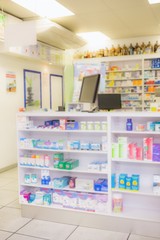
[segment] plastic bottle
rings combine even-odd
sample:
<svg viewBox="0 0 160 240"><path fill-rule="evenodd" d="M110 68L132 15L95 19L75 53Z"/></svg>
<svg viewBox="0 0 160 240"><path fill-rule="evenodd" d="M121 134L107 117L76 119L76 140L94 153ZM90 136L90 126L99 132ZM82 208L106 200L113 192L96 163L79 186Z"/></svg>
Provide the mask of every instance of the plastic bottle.
<svg viewBox="0 0 160 240"><path fill-rule="evenodd" d="M127 119L126 126L126 130L128 131L132 131L133 129L132 119Z"/></svg>

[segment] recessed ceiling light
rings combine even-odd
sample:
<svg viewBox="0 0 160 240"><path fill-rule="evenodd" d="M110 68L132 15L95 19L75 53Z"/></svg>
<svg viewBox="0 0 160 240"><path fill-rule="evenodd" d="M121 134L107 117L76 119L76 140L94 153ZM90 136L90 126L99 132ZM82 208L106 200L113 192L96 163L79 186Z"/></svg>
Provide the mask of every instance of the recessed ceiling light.
<svg viewBox="0 0 160 240"><path fill-rule="evenodd" d="M66 8L55 0L12 0L12 2L14 2L19 5L33 12L42 17L45 17L53 19L53 18L57 18L61 17L74 15L74 13L70 11L70 10Z"/></svg>
<svg viewBox="0 0 160 240"><path fill-rule="evenodd" d="M155 4L160 3L160 0L148 0L149 4Z"/></svg>
<svg viewBox="0 0 160 240"><path fill-rule="evenodd" d="M105 41L111 39L104 34L100 32L87 32L85 33L77 33L78 36L82 38L88 43L90 43L94 41L99 42Z"/></svg>

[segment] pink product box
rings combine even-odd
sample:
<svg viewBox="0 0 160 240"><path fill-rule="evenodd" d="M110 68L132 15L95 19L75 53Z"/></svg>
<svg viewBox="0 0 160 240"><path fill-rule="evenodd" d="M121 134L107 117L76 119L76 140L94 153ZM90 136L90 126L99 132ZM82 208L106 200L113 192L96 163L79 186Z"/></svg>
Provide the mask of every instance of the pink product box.
<svg viewBox="0 0 160 240"><path fill-rule="evenodd" d="M160 144L156 143L154 145L153 143L153 148L152 159L153 161L160 162Z"/></svg>
<svg viewBox="0 0 160 240"><path fill-rule="evenodd" d="M144 157L144 160L152 160L153 145L153 138L144 138L143 141Z"/></svg>
<svg viewBox="0 0 160 240"><path fill-rule="evenodd" d="M137 146L135 143L129 143L128 146L128 158L131 159L142 160L142 147Z"/></svg>

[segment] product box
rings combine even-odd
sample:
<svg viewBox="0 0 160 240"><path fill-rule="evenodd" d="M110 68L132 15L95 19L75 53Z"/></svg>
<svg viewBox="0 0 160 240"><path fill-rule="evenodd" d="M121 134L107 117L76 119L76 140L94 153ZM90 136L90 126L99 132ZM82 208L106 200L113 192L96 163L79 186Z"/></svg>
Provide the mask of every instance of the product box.
<svg viewBox="0 0 160 240"><path fill-rule="evenodd" d="M64 162L64 168L68 170L71 170L79 166L79 160L77 160L71 159L71 160Z"/></svg>
<svg viewBox="0 0 160 240"><path fill-rule="evenodd" d="M86 210L87 208L87 203L88 193L78 192L77 197L77 209L82 210Z"/></svg>
<svg viewBox="0 0 160 240"><path fill-rule="evenodd" d="M79 129L79 125L77 121L73 120L67 120L66 123L66 130L78 130Z"/></svg>
<svg viewBox="0 0 160 240"><path fill-rule="evenodd" d="M95 161L88 164L88 170L96 171L100 171L101 170L101 166L99 161Z"/></svg>
<svg viewBox="0 0 160 240"><path fill-rule="evenodd" d="M47 120L49 121L45 121L44 124L46 127L54 125L53 124L53 120Z"/></svg>
<svg viewBox="0 0 160 240"><path fill-rule="evenodd" d="M100 151L101 149L101 144L99 143L91 143L90 146L90 150L96 151Z"/></svg>
<svg viewBox="0 0 160 240"><path fill-rule="evenodd" d="M80 150L90 150L90 143L86 143L82 142L80 144Z"/></svg>
<svg viewBox="0 0 160 240"><path fill-rule="evenodd" d="M114 173L112 173L111 178L111 188L113 188L113 190L116 186L116 174Z"/></svg>
<svg viewBox="0 0 160 240"><path fill-rule="evenodd" d="M65 176L64 177L58 178L54 178L52 182L53 186L53 187L58 188L63 188L67 186L68 186L70 178L71 177Z"/></svg>
<svg viewBox="0 0 160 240"><path fill-rule="evenodd" d="M52 202L52 197L50 193L47 193L43 195L43 204L46 205L50 205Z"/></svg>
<svg viewBox="0 0 160 240"><path fill-rule="evenodd" d="M156 195L160 195L160 175L158 174L154 174L153 177L153 193Z"/></svg>
<svg viewBox="0 0 160 240"><path fill-rule="evenodd" d="M126 180L127 174L123 173L119 175L119 188L122 189L126 189Z"/></svg>
<svg viewBox="0 0 160 240"><path fill-rule="evenodd" d="M94 190L97 191L108 192L108 179L99 179L95 181L94 184Z"/></svg>
<svg viewBox="0 0 160 240"><path fill-rule="evenodd" d="M131 159L135 159L136 157L136 144L134 143L129 143L128 146L128 158Z"/></svg>
<svg viewBox="0 0 160 240"><path fill-rule="evenodd" d="M53 128L59 128L60 122L59 120L52 120L52 124Z"/></svg>
<svg viewBox="0 0 160 240"><path fill-rule="evenodd" d="M58 121L60 121L59 125L60 124L59 126L60 130L65 130L66 126L66 119L61 119Z"/></svg>
<svg viewBox="0 0 160 240"><path fill-rule="evenodd" d="M160 144L156 143L154 145L153 143L153 148L152 159L153 161L160 162Z"/></svg>
<svg viewBox="0 0 160 240"><path fill-rule="evenodd" d="M80 190L93 190L94 181L91 179L84 179L76 178L76 188Z"/></svg>
<svg viewBox="0 0 160 240"><path fill-rule="evenodd" d="M128 155L127 157L128 153L128 148L127 137L118 137L118 143L119 155L119 159L127 159Z"/></svg>
<svg viewBox="0 0 160 240"><path fill-rule="evenodd" d="M53 190L52 199L53 204L62 205L63 201L64 191L62 190Z"/></svg>
<svg viewBox="0 0 160 240"><path fill-rule="evenodd" d="M144 157L144 160L152 160L153 145L153 138L144 138L143 141Z"/></svg>
<svg viewBox="0 0 160 240"><path fill-rule="evenodd" d="M119 147L118 143L112 143L112 159L118 159L119 157Z"/></svg>
<svg viewBox="0 0 160 240"><path fill-rule="evenodd" d="M127 175L126 180L126 190L132 190L132 177L128 177Z"/></svg>
<svg viewBox="0 0 160 240"><path fill-rule="evenodd" d="M69 208L73 208L73 209L77 208L77 194L76 192L66 191L65 191L63 195L63 201L62 203L63 207Z"/></svg>
<svg viewBox="0 0 160 240"><path fill-rule="evenodd" d="M135 174L133 174L132 177L132 184L131 182L132 186L132 190L137 191L139 190L139 175Z"/></svg>
<svg viewBox="0 0 160 240"><path fill-rule="evenodd" d="M65 165L67 161L70 161L70 159L67 160L67 159L63 160L60 160L58 163L58 169L65 169Z"/></svg>
<svg viewBox="0 0 160 240"><path fill-rule="evenodd" d="M108 199L107 195L100 194L96 194L95 198L96 196L96 199L95 212L102 213L107 212L107 205Z"/></svg>
<svg viewBox="0 0 160 240"><path fill-rule="evenodd" d="M96 195L94 194L90 194L88 193L86 201L86 211L95 212L96 202Z"/></svg>

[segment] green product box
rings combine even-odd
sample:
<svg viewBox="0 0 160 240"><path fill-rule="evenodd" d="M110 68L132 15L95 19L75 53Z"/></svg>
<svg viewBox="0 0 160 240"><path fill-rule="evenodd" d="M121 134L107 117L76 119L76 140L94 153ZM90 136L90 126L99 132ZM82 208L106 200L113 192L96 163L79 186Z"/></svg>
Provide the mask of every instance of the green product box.
<svg viewBox="0 0 160 240"><path fill-rule="evenodd" d="M61 160L63 161L59 161L58 165L58 169L65 169L65 164L67 160Z"/></svg>
<svg viewBox="0 0 160 240"><path fill-rule="evenodd" d="M64 160L64 154L62 153L55 153L53 156L53 160L54 160L53 164L54 168L59 168L59 162L63 162Z"/></svg>
<svg viewBox="0 0 160 240"><path fill-rule="evenodd" d="M65 169L70 170L71 170L79 166L79 160L74 160L72 159L66 162L65 163Z"/></svg>

